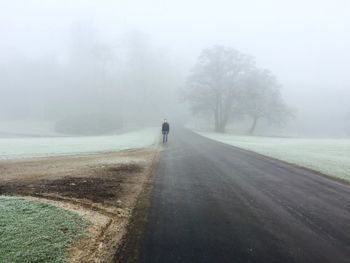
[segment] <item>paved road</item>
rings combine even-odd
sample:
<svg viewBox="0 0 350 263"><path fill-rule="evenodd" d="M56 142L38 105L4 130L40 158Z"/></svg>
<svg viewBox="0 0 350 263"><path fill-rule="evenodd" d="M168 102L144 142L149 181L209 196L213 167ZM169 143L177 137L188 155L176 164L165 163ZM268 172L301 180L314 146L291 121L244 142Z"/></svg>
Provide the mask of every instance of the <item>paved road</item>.
<svg viewBox="0 0 350 263"><path fill-rule="evenodd" d="M152 203L149 216L149 222L140 246L140 262L160 262L164 263L175 262L279 262L283 263L294 262L350 262L350 187L305 170L210 140L185 130L181 130L170 133L170 141L162 154L151 199Z"/></svg>

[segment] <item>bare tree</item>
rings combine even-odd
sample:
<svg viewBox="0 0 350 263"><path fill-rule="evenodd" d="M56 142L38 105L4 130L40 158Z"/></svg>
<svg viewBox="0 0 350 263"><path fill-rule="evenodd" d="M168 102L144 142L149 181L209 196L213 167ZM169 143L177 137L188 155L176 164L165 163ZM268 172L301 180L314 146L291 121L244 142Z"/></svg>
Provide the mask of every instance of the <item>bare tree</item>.
<svg viewBox="0 0 350 263"><path fill-rule="evenodd" d="M211 48L203 50L191 72L188 81L188 91L186 96L191 105L193 112L198 113L213 114L215 125L215 131L220 132L224 132L226 126L236 107L238 101L237 99L239 94L242 77L254 66L254 62L251 57L243 54L232 48L221 46L215 46Z"/></svg>
<svg viewBox="0 0 350 263"><path fill-rule="evenodd" d="M245 76L243 94L241 102L242 109L244 113L252 118L252 125L249 131L250 134L254 133L257 124L259 120L265 118L269 123L283 125L289 117L293 116L293 110L286 105L281 95L280 86L274 76L267 70L253 69Z"/></svg>

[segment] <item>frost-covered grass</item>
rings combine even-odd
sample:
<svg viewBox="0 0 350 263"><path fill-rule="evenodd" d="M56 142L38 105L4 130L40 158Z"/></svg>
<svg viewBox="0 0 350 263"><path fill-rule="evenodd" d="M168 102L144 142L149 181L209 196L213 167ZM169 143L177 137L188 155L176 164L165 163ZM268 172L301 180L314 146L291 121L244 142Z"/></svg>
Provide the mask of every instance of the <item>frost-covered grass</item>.
<svg viewBox="0 0 350 263"><path fill-rule="evenodd" d="M83 236L88 223L81 218L78 214L43 203L28 201L20 198L10 197L0 197L0 262L22 263L27 262L65 262L65 254L72 245Z"/></svg>
<svg viewBox="0 0 350 263"><path fill-rule="evenodd" d="M129 132L117 135L103 136L66 137L52 137L4 138L0 138L0 159L9 159L31 157L39 157L59 155L100 152L115 151L148 147L155 143L159 137L159 128L147 128L145 129Z"/></svg>
<svg viewBox="0 0 350 263"><path fill-rule="evenodd" d="M211 139L215 140L241 148L249 150L271 157L318 171L327 175L333 176L347 180L350 180L350 139L318 139L296 138L263 137L247 136L240 136L228 134L210 133L201 133L200 134Z"/></svg>

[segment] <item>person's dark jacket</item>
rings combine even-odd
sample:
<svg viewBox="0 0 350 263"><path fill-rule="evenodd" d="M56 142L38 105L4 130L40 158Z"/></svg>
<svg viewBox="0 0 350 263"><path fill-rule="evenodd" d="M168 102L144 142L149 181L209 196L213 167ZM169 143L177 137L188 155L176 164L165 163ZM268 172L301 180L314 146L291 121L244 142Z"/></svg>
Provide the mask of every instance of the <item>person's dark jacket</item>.
<svg viewBox="0 0 350 263"><path fill-rule="evenodd" d="M162 126L162 132L164 133L166 133L164 132L169 133L170 129L169 123L165 122L164 122Z"/></svg>

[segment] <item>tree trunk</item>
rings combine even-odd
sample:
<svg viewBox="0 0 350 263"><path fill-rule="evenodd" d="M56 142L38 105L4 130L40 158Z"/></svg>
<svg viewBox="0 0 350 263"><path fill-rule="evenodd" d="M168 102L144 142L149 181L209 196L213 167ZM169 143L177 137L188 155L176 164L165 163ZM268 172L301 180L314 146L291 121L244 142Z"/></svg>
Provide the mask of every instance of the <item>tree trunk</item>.
<svg viewBox="0 0 350 263"><path fill-rule="evenodd" d="M223 124L223 108L221 94L218 94L216 97L216 106L214 114L215 118L215 131L218 132L223 132L224 128L225 128Z"/></svg>
<svg viewBox="0 0 350 263"><path fill-rule="evenodd" d="M220 108L220 114L218 132L225 133L225 130L231 113L233 97L232 98L232 94L229 94L226 99L222 100L221 99Z"/></svg>
<svg viewBox="0 0 350 263"><path fill-rule="evenodd" d="M224 133L225 131L226 126L227 122L227 120L223 115L222 111L215 115L216 118L215 123L215 131L217 132Z"/></svg>
<svg viewBox="0 0 350 263"><path fill-rule="evenodd" d="M218 132L222 133L226 133L225 132L226 125L222 123L221 124L219 127Z"/></svg>
<svg viewBox="0 0 350 263"><path fill-rule="evenodd" d="M251 136L254 132L259 118L258 117L254 117L253 120L253 122L249 132L249 133Z"/></svg>
<svg viewBox="0 0 350 263"><path fill-rule="evenodd" d="M218 109L215 109L214 112L214 123L215 131L217 132L219 129L219 122Z"/></svg>
<svg viewBox="0 0 350 263"><path fill-rule="evenodd" d="M221 122L217 124L215 128L215 131L220 133L224 133L225 131L225 126L227 125L223 125Z"/></svg>
<svg viewBox="0 0 350 263"><path fill-rule="evenodd" d="M215 131L217 132L224 133L225 131L226 126L226 122L224 122L221 120L216 120L215 123Z"/></svg>

